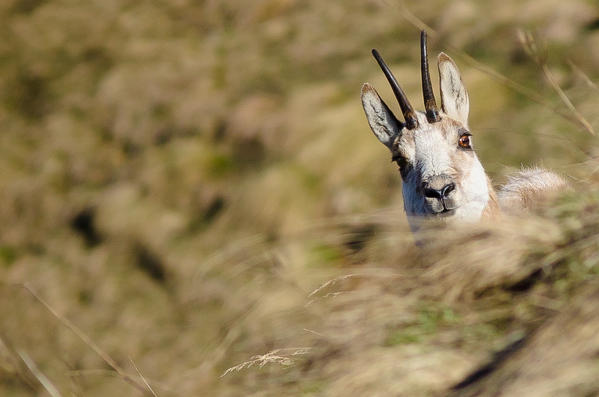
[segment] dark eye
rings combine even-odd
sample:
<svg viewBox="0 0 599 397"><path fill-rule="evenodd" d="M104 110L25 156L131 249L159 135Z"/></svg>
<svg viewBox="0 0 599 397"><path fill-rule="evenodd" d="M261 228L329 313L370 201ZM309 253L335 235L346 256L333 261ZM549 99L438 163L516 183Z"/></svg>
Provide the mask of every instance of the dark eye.
<svg viewBox="0 0 599 397"><path fill-rule="evenodd" d="M471 149L471 142L470 135L465 134L459 137L458 143L459 147L465 149Z"/></svg>

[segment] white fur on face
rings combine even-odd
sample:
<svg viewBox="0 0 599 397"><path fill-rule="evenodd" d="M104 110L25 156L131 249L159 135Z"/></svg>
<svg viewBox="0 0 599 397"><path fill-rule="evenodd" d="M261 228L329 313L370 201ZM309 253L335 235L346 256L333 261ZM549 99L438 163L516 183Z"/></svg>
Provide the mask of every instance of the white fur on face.
<svg viewBox="0 0 599 397"><path fill-rule="evenodd" d="M404 175L403 188L404 206L411 228L416 231L423 218L429 216L435 217L427 203L421 187L422 182L437 177L443 177L454 183L456 187L451 197L456 207L452 215L442 218L447 221L476 221L480 219L489 199L489 188L486 174L476 155L473 151L465 152L457 148L458 131L459 125L454 122L427 123L424 114L418 114L420 127L412 131L404 131L405 135L399 143L402 154L411 165L411 170Z"/></svg>
<svg viewBox="0 0 599 397"><path fill-rule="evenodd" d="M414 156L414 163L419 171L422 181L434 176L443 175L454 176L455 172L449 153L455 151L457 142L449 142L443 135L437 124L428 124L425 118L422 114L418 114L420 123L420 127L414 134Z"/></svg>
<svg viewBox="0 0 599 397"><path fill-rule="evenodd" d="M464 221L474 222L479 220L489 200L489 189L487 176L481 164L475 154L473 153L474 160L472 165L462 177L459 183L463 198L461 206L456 211L455 218Z"/></svg>

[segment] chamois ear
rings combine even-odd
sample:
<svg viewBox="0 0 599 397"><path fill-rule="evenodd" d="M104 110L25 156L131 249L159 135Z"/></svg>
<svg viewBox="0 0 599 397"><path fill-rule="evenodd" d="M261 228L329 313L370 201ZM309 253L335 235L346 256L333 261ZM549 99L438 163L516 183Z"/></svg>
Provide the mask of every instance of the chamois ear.
<svg viewBox="0 0 599 397"><path fill-rule="evenodd" d="M362 86L361 97L363 107L370 126L377 139L391 150L394 141L403 127L403 124L398 120L373 87L370 84L366 83Z"/></svg>
<svg viewBox="0 0 599 397"><path fill-rule="evenodd" d="M440 87L442 102L442 110L450 117L461 122L464 126L468 127L469 103L469 97L461 78L460 73L455 63L449 56L442 52L438 57L438 64L440 80Z"/></svg>

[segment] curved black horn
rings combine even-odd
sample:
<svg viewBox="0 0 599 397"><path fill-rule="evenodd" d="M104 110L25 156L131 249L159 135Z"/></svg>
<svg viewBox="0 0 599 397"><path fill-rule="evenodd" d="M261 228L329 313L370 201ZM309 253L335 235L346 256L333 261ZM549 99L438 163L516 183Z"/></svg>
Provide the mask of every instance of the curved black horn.
<svg viewBox="0 0 599 397"><path fill-rule="evenodd" d="M405 120L406 127L411 130L418 127L418 121L415 113L404 92L399 85L397 81L377 50L373 48L372 53L386 77L398 101Z"/></svg>
<svg viewBox="0 0 599 397"><path fill-rule="evenodd" d="M431 83L428 66L427 49L427 35L424 29L421 33L421 65L422 87L426 116L429 123L434 123L440 121L440 118L434 95L433 89Z"/></svg>

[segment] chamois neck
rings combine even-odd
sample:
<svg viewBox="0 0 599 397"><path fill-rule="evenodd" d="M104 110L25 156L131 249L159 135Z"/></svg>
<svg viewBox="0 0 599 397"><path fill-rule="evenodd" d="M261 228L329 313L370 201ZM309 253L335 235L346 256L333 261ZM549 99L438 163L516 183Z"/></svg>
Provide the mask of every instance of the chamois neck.
<svg viewBox="0 0 599 397"><path fill-rule="evenodd" d="M493 219L501 216L501 212L496 192L493 186L489 177L487 175L487 185L489 194L489 198L485 207L482 213L482 219Z"/></svg>

